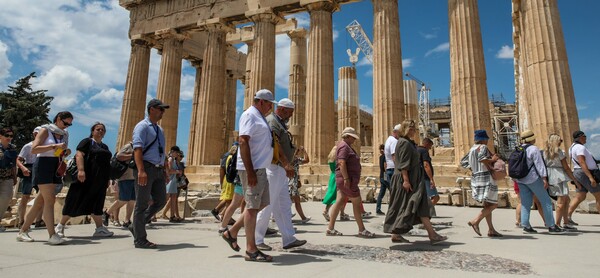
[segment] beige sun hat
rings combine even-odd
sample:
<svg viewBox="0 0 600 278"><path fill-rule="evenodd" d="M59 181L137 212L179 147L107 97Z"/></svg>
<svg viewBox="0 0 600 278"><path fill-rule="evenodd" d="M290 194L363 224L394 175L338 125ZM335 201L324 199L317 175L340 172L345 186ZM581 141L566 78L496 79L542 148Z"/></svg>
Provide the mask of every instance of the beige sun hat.
<svg viewBox="0 0 600 278"><path fill-rule="evenodd" d="M355 129L351 127L346 127L343 131L341 135L342 138L347 136L351 136L355 138L355 139L359 139L359 137Z"/></svg>
<svg viewBox="0 0 600 278"><path fill-rule="evenodd" d="M530 130L524 130L520 135L522 141L526 143L530 142L536 139L535 134Z"/></svg>

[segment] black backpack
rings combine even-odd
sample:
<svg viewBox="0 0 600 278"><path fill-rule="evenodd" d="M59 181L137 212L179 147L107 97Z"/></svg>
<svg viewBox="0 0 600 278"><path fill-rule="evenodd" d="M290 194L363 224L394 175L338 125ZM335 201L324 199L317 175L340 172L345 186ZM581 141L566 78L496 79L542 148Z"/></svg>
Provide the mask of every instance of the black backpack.
<svg viewBox="0 0 600 278"><path fill-rule="evenodd" d="M116 152L115 154L110 160L110 169L109 178L112 180L120 178L127 170L128 168L128 161L119 161L116 157Z"/></svg>
<svg viewBox="0 0 600 278"><path fill-rule="evenodd" d="M534 165L530 166L527 165L527 155L526 150L530 145L526 145L520 146L515 147L515 151L511 153L508 159L508 173L511 178L519 179L527 176Z"/></svg>
<svg viewBox="0 0 600 278"><path fill-rule="evenodd" d="M238 173L237 170L237 150L235 153L231 154L231 157L226 165L225 174L225 178L227 182L232 183L233 183Z"/></svg>

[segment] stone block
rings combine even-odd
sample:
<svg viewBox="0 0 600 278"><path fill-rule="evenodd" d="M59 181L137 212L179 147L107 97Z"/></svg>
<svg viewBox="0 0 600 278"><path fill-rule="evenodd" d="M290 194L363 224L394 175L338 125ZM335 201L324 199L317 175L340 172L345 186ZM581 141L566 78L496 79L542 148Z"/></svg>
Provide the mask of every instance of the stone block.
<svg viewBox="0 0 600 278"><path fill-rule="evenodd" d="M483 203L481 202L476 201L472 196L472 190L467 190L467 195L466 193L467 201L467 205L470 207L483 207Z"/></svg>
<svg viewBox="0 0 600 278"><path fill-rule="evenodd" d="M444 194L440 194L439 196L440 198L437 204L440 205L452 205L452 194L446 193Z"/></svg>
<svg viewBox="0 0 600 278"><path fill-rule="evenodd" d="M499 192L498 195L498 208L505 208L509 206L508 192Z"/></svg>
<svg viewBox="0 0 600 278"><path fill-rule="evenodd" d="M465 202L464 201L464 197L461 190L461 192L456 194L451 194L451 197L452 205L457 206L464 206Z"/></svg>
<svg viewBox="0 0 600 278"><path fill-rule="evenodd" d="M209 195L209 196L201 198L198 198L191 200L188 198L190 205L193 210L212 210L220 201L219 202L219 197Z"/></svg>
<svg viewBox="0 0 600 278"><path fill-rule="evenodd" d="M583 201L579 206L578 208L583 211L587 213L595 213L595 214L599 213L596 206L595 201Z"/></svg>
<svg viewBox="0 0 600 278"><path fill-rule="evenodd" d="M519 203L520 205L520 200L517 194L513 192L507 192L508 194L507 196L510 207L514 209L515 208L516 208Z"/></svg>

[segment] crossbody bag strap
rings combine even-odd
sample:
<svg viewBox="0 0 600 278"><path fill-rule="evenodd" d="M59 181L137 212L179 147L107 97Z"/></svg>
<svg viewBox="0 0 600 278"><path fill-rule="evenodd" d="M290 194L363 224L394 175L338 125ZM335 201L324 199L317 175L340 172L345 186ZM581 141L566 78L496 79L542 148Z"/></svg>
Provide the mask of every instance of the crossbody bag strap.
<svg viewBox="0 0 600 278"><path fill-rule="evenodd" d="M143 156L158 139L159 135L157 130L156 135L155 139L148 145L149 146L144 147L144 149L142 154Z"/></svg>
<svg viewBox="0 0 600 278"><path fill-rule="evenodd" d="M576 159L573 158L572 149L577 143L573 143L574 144L570 147L569 151L569 154L571 158L572 162L573 160L581 169L581 166Z"/></svg>

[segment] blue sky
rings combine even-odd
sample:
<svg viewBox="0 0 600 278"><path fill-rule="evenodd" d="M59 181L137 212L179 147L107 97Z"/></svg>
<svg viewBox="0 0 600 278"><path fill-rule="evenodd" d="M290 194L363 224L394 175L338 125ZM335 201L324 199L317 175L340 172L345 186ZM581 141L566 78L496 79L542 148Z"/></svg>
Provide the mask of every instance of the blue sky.
<svg viewBox="0 0 600 278"><path fill-rule="evenodd" d="M73 143L89 135L89 128L94 121L102 121L107 125L108 131L104 141L114 150L120 116L121 105L130 49L127 33L129 25L129 13L118 5L118 0L95 1L67 0L40 1L36 0L0 0L0 90L4 90L19 78L35 70L38 77L34 82L36 88L49 90L48 95L54 96L50 118L58 111L69 110L75 113L75 125L69 128ZM588 133L589 144L596 156L600 156L600 110L594 108L600 104L596 91L600 88L600 55L596 47L600 44L600 18L596 16L600 10L600 0L558 0L559 8L582 130ZM431 86L431 98L448 98L450 81L447 4L446 0L399 0L401 38L404 69ZM511 1L486 1L479 1L479 7L489 94L501 95L509 102L514 101L512 45ZM357 47L344 28L354 19L360 22L368 36L372 39L372 6L370 0L343 6L339 12L334 13L334 44L335 82L337 91L337 68L350 65L346 51ZM195 72L185 60L183 68L177 144L187 150L190 111ZM281 34L277 39L276 99L287 97L289 60L289 38ZM372 111L372 67L361 54L357 68L360 90L360 105L364 110ZM147 100L156 95L156 89L160 56L152 52ZM301 27L308 29L309 17L305 13L295 15ZM237 117L241 114L243 87L238 81ZM242 52L246 46L236 45Z"/></svg>

